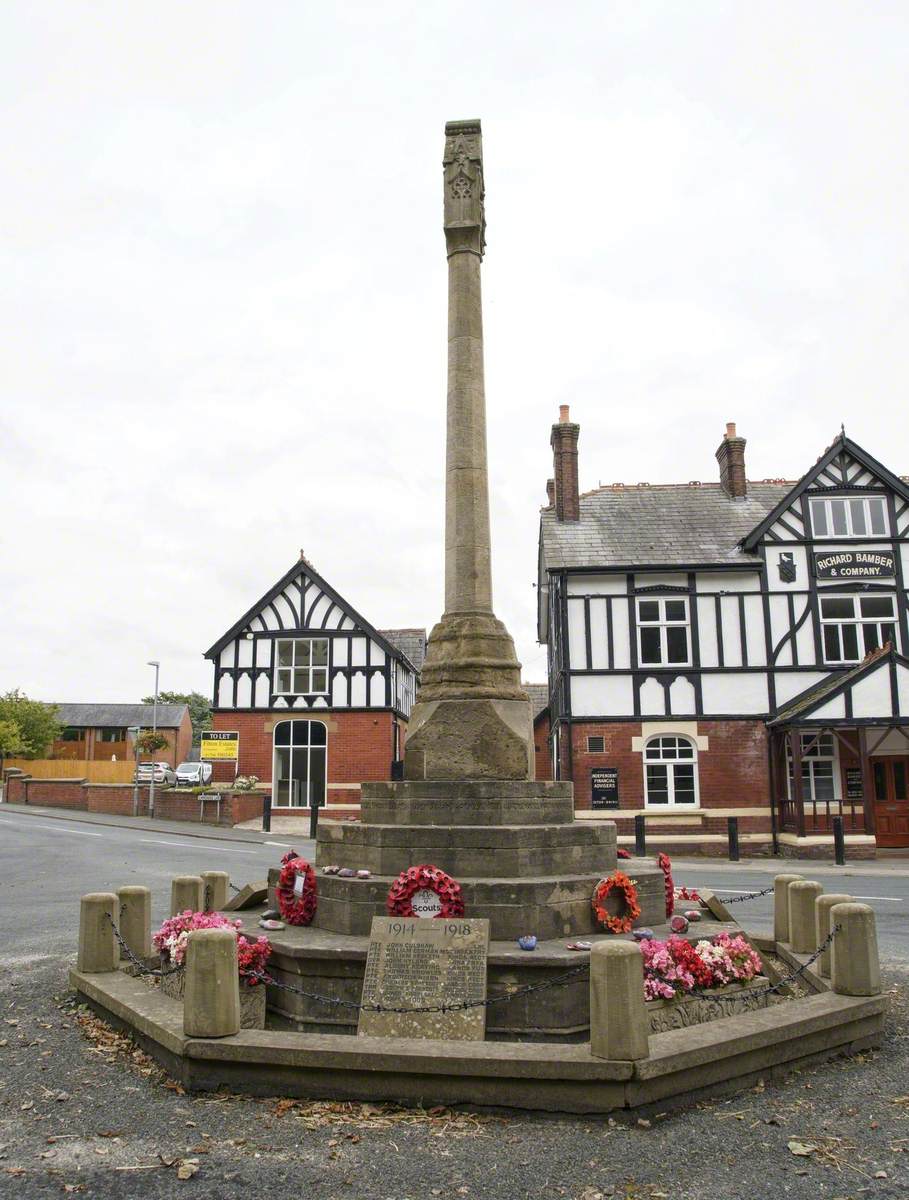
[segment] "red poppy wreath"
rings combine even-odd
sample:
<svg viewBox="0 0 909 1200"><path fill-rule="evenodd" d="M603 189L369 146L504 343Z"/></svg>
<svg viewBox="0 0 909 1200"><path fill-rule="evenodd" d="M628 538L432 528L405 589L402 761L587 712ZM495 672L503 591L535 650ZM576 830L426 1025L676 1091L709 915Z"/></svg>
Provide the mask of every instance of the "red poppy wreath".
<svg viewBox="0 0 909 1200"><path fill-rule="evenodd" d="M282 868L276 887L276 897L281 915L288 924L297 925L309 925L313 920L317 907L317 882L315 872L309 862L291 851L282 858Z"/></svg>
<svg viewBox="0 0 909 1200"><path fill-rule="evenodd" d="M610 932L618 934L630 932L636 919L640 916L641 910L637 897L637 892L634 882L624 872L618 871L600 881L595 890L592 904L598 923ZM623 911L616 915L610 914L605 907L606 899L614 891L621 895L624 902Z"/></svg>
<svg viewBox="0 0 909 1200"><path fill-rule="evenodd" d="M387 909L390 915L402 917L427 916L446 918L463 916L465 911L461 885L438 867L429 863L411 867L401 873L390 888L387 899ZM437 902L425 893L433 893L439 898Z"/></svg>
<svg viewBox="0 0 909 1200"><path fill-rule="evenodd" d="M657 863L664 875L665 903L665 911L667 919L673 915L674 907L674 885L671 870L671 860L667 854L660 852L657 856Z"/></svg>

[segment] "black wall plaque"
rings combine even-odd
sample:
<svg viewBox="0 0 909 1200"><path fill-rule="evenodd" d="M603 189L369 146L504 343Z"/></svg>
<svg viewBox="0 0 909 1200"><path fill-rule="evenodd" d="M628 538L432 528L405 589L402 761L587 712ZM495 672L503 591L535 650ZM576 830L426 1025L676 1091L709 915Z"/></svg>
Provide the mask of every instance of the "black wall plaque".
<svg viewBox="0 0 909 1200"><path fill-rule="evenodd" d="M591 809L619 809L618 774L618 768L605 767L591 769Z"/></svg>
<svg viewBox="0 0 909 1200"><path fill-rule="evenodd" d="M894 578L894 557L892 552L880 550L867 550L845 551L838 550L822 553L814 552L815 575L819 580L848 579Z"/></svg>
<svg viewBox="0 0 909 1200"><path fill-rule="evenodd" d="M844 773L846 785L846 798L851 799L863 799L863 785L862 772L860 768L846 768Z"/></svg>

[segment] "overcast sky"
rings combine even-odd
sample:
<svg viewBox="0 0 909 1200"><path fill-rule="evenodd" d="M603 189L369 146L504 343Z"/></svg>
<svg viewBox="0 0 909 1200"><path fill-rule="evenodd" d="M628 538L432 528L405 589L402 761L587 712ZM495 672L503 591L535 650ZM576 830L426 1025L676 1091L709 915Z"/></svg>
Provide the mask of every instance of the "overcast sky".
<svg viewBox="0 0 909 1200"><path fill-rule="evenodd" d="M129 701L151 690L150 658L162 660L162 688L212 690L205 650L295 561L301 547L326 579L375 626L432 626L442 609L446 266L441 221L443 125L447 119L483 118L489 250L483 267L495 607L514 635L527 679L545 678L545 652L534 640L537 519L551 465L548 431L564 402L581 426L580 483L715 480L715 449L729 419L746 438L749 478L801 476L845 422L849 434L898 473L909 473L906 385L909 374L909 6L902 0L756 2L403 3L7 0L0 7L0 273L0 550L3 627L0 691L16 685L45 700Z"/></svg>

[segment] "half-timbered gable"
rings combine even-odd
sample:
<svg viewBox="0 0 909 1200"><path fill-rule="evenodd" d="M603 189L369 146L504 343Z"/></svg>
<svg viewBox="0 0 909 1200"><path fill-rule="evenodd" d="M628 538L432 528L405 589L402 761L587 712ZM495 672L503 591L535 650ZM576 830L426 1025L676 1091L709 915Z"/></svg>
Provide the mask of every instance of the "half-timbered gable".
<svg viewBox="0 0 909 1200"><path fill-rule="evenodd" d="M847 770L871 752L855 731L863 721L884 731L869 742L892 754L893 738L909 717L896 684L892 704L868 699L882 687L883 667L868 682L866 664L887 647L899 679L909 640L906 582L909 565L909 485L842 433L800 480L746 481L743 440L730 425L717 453L721 480L673 485L613 484L580 494L575 473L579 430L564 412L552 435L555 481L541 515L538 592L538 637L548 645L551 755L555 776L574 779L580 814L597 799L593 782L605 756L625 765L629 782L618 787L618 806L675 819L673 830L691 827L691 840L721 836L703 825L706 813L753 817L752 836L770 835L770 799L782 807L799 791L803 762L808 791L828 789L830 804L845 801ZM825 734L824 755L781 740L779 716L807 697L830 694L817 719L853 724L852 742L841 731ZM876 768L866 772L863 801L850 818L855 839L873 842ZM841 679L858 671L857 691L876 711L852 710L853 687L838 689ZM809 836L801 819L793 835ZM898 770L886 787L900 788Z"/></svg>
<svg viewBox="0 0 909 1200"><path fill-rule="evenodd" d="M274 807L296 809L326 806L335 815L357 813L361 781L391 779L402 759L408 717L413 705L427 635L422 629L378 630L330 586L302 556L205 654L213 665L213 727L238 734L238 761L216 764L216 778L226 779L234 773L253 775L271 787Z"/></svg>
<svg viewBox="0 0 909 1200"><path fill-rule="evenodd" d="M227 632L205 654L215 665L213 705L218 709L339 709L378 708L395 709L403 719L409 716L416 687L416 669L404 652L366 621L319 576L309 564L300 561Z"/></svg>

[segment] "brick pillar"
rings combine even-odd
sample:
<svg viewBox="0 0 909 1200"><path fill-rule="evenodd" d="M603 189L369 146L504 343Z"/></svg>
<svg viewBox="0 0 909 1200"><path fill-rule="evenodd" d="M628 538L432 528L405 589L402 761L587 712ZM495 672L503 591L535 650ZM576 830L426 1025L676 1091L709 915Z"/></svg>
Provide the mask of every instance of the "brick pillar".
<svg viewBox="0 0 909 1200"><path fill-rule="evenodd" d="M744 454L746 439L737 436L735 423L727 423L725 436L715 454L720 468L720 481L723 488L731 498L743 498L747 491Z"/></svg>
<svg viewBox="0 0 909 1200"><path fill-rule="evenodd" d="M552 426L551 440L554 462L555 503L557 521L579 521L578 446L580 426L569 421L569 405L561 405L559 422Z"/></svg>

